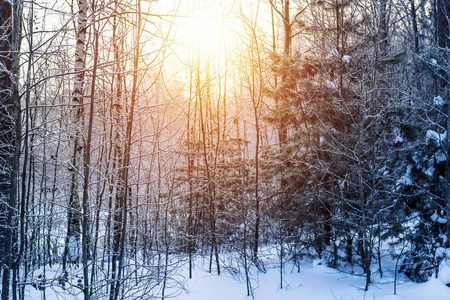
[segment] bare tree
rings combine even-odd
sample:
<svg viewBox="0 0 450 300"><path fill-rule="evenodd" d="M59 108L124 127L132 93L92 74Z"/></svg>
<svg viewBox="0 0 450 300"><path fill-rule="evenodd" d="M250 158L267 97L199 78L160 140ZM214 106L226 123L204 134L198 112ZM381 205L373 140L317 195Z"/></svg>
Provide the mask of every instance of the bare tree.
<svg viewBox="0 0 450 300"><path fill-rule="evenodd" d="M17 216L19 201L18 183L20 168L20 159L22 139L21 107L19 89L20 51L21 20L22 8L22 1L18 0L12 2L1 2L4 17L2 26L6 26L5 36L8 41L10 33L10 42L8 50L8 43L4 44L7 51L6 57L11 60L11 63L5 62L5 70L10 82L9 89L10 99L5 101L7 106L12 106L8 109L12 116L13 129L11 135L14 136L13 143L13 151L12 160L6 160L12 162L11 167L9 190L9 197L6 221L7 227L5 233L5 267L3 271L2 294L2 300L9 299L10 270L13 270L12 289L12 296L14 300L17 300L17 288L18 262L20 262L20 256L15 245L17 241L15 237L17 229ZM8 65L12 67L8 71Z"/></svg>

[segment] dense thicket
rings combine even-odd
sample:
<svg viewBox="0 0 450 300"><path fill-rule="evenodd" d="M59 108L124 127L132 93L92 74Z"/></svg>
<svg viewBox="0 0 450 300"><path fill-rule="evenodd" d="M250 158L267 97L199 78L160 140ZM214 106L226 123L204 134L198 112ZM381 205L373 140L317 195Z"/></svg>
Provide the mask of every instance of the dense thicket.
<svg viewBox="0 0 450 300"><path fill-rule="evenodd" d="M367 290L375 273L383 277L383 256L390 255L397 263L394 273L402 272L414 281L426 281L447 258L450 237L449 96L450 4L444 0L432 0L230 1L230 6L209 1L173 2L173 6L153 1L114 0L42 3L0 0L0 261L2 268L2 300L23 298L29 284L44 291L51 287L64 287L68 293L83 293L85 299L133 299L170 296L175 286L182 287L176 275L181 265L188 265L190 277L196 255L208 259L210 273L240 269L245 274L248 295L252 290L248 269L253 265L264 272L261 247L272 248L278 254L281 277L285 261L292 260L300 268L300 258L315 257L335 268L365 274ZM209 10L221 9L219 25L210 24L217 36L231 18L231 30L209 47L203 41L210 36L191 37L195 21L213 13Z"/></svg>

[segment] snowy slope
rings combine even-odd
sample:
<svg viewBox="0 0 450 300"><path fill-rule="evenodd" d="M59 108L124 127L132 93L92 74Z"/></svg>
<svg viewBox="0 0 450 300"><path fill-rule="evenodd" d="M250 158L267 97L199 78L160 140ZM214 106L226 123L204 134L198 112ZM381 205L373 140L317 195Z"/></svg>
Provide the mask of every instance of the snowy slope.
<svg viewBox="0 0 450 300"><path fill-rule="evenodd" d="M283 289L280 289L280 272L276 266L268 267L266 273L260 272L252 268L250 276L254 299L259 300L293 300L302 299L323 300L327 299L352 300L374 299L379 300L450 300L450 288L443 283L439 279L431 278L428 282L420 284L401 279L397 287L397 295L393 294L393 281L392 272L385 272L387 278L379 279L374 278L375 282L366 293L363 289L365 282L365 277L343 273L320 264L316 262L302 262L300 274L292 265L287 264L283 277ZM243 300L253 299L247 295L244 275L240 273L232 275L225 270L220 276L211 274L197 262L194 268L193 279L187 279L187 269L180 270L180 281L184 281L185 289L168 290L165 295L171 295L178 300ZM58 288L46 288L46 300L67 299L83 299L81 292L77 296L69 295L69 291L63 291ZM26 299L43 299L43 293L28 285Z"/></svg>
<svg viewBox="0 0 450 300"><path fill-rule="evenodd" d="M258 300L282 300L307 299L321 300L330 299L349 300L366 299L389 300L446 300L450 299L450 289L437 279L432 278L428 282L420 284L409 282L400 283L397 287L397 295L393 295L393 279L381 280L370 287L368 292L363 291L365 281L363 277L356 276L342 273L322 265L315 266L311 263L303 263L301 273L288 269L284 276L284 284L287 288L279 289L280 278L279 271L275 269L268 270L266 274L260 273L253 273L252 285L254 289L254 297ZM208 275L197 270L196 277L188 281L188 293L183 293L175 299L182 300L209 299L219 300L234 299L252 299L246 296L246 289L244 280L240 283L234 279L227 276Z"/></svg>

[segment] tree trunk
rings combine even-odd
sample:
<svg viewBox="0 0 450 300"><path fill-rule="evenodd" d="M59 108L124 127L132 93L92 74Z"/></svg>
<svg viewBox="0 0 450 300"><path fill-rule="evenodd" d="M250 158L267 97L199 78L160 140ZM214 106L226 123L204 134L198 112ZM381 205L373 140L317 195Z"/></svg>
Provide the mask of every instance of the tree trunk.
<svg viewBox="0 0 450 300"><path fill-rule="evenodd" d="M97 74L98 56L98 46L99 34L95 22L95 1L93 1L92 6L93 16L92 25L94 38L93 69L92 79L91 80L89 113L88 130L86 144L86 152L84 158L84 180L83 184L82 207L82 254L83 276L83 292L85 300L89 300L90 298L89 280L88 257L88 229L89 215L88 204L89 180L90 182L91 147L93 126L95 97L95 87Z"/></svg>
<svg viewBox="0 0 450 300"><path fill-rule="evenodd" d="M87 4L86 0L78 0L78 7L79 7L77 24L74 72L75 72L72 95L73 109L74 112L72 118L76 128L73 128L74 132L71 138L73 143L73 149L71 163L71 179L69 201L68 213L67 234L63 259L63 269L66 269L67 260L71 263L76 263L79 259L79 247L81 231L80 227L81 223L81 213L78 189L79 184L78 180L82 159L83 151L82 138L84 123L84 111L83 104L85 69L86 51L85 46L86 42L87 22Z"/></svg>
<svg viewBox="0 0 450 300"><path fill-rule="evenodd" d="M13 99L10 94L12 87L12 81L10 75L12 68L11 34L12 30L12 8L7 1L0 0L0 36L4 38L0 40L0 62L6 69L0 72L0 128L1 132L0 139L1 154L0 161L2 170L12 170L13 166L14 145L14 121L11 116L13 113ZM2 278L2 300L8 299L9 293L12 241L12 229L10 226L14 211L10 205L12 201L10 198L11 173L9 172L0 172L0 249L3 254L0 258L3 273Z"/></svg>
<svg viewBox="0 0 450 300"><path fill-rule="evenodd" d="M117 270L117 274L111 294L113 300L117 300L119 295L119 291L121 284L121 277L123 268L125 251L125 241L127 229L128 200L129 188L129 175L133 125L134 117L134 113L137 96L138 82L138 71L140 55L140 47L141 27L142 19L140 14L141 10L140 2L138 0L137 5L137 20L135 30L135 37L132 79L131 101L127 117L126 132L124 146L124 157L119 176L119 188L117 202L120 206L118 208L120 209L119 220L120 231L117 237L117 248L118 252L115 251L114 255L118 254L117 259L118 263Z"/></svg>
<svg viewBox="0 0 450 300"><path fill-rule="evenodd" d="M291 35L290 10L289 12L290 0L284 0L284 14L283 18L284 34L284 49L285 61L290 56L291 40L292 40ZM286 146L287 140L287 121L283 113L279 126L279 141L282 151L284 151L284 146ZM287 88L287 74L282 74L282 82L283 88ZM287 184L286 180L282 178L281 183L281 187L284 188ZM287 65L288 62L286 61Z"/></svg>
<svg viewBox="0 0 450 300"><path fill-rule="evenodd" d="M6 218L4 256L4 265L6 266L3 271L2 286L2 300L9 300L10 269L17 274L18 269L17 262L17 249L14 249L15 235L17 225L18 193L18 180L20 169L21 133L21 108L19 90L19 75L20 65L19 58L20 44L22 0L14 0L12 10L12 17L10 3L4 1L0 2L1 6L1 25L5 26L4 33L8 41L1 41L2 45L0 50L6 54L2 59L8 72L1 74L1 83L6 91L11 91L11 96L1 95L2 105L2 118L6 117L6 123L2 126L6 133L6 138L12 142L13 147L6 152L8 166L11 171L9 185L9 196L8 207L6 211ZM17 299L16 286L17 282L16 278L12 278L12 299ZM13 118L9 120L8 113L12 113ZM6 198L6 193L2 196ZM12 161L10 154L12 154Z"/></svg>
<svg viewBox="0 0 450 300"><path fill-rule="evenodd" d="M450 55L448 51L450 47L450 2L447 0L437 0L436 5L436 25L437 43L441 54L447 66L450 65ZM450 246L450 139L448 136L450 132L450 105L447 105L447 140L446 144L447 152L447 165L445 175L445 197L446 201L447 223L446 230L447 242ZM450 98L449 89L450 72L448 70L446 76L437 80L438 90L438 95L442 94L447 102L448 103Z"/></svg>

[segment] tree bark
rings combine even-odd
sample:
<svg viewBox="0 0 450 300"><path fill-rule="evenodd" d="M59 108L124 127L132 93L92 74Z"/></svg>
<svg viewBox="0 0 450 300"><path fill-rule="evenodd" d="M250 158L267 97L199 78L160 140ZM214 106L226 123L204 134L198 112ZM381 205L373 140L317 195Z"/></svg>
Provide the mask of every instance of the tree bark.
<svg viewBox="0 0 450 300"><path fill-rule="evenodd" d="M76 38L75 59L74 73L75 72L73 87L72 98L74 114L71 119L77 128L73 128L74 132L72 137L73 145L73 149L71 163L71 180L69 202L68 215L67 234L65 246L65 252L63 258L63 269L65 270L68 258L70 263L75 263L79 258L80 227L81 223L80 203L78 191L79 182L78 181L83 152L82 138L84 123L83 119L84 111L83 104L85 69L86 51L85 49L87 26L87 4L86 0L78 0L78 5L79 9L78 14Z"/></svg>
<svg viewBox="0 0 450 300"><path fill-rule="evenodd" d="M1 50L6 52L5 65L7 70L9 71L8 67L11 67L10 71L2 75L2 82L10 85L4 87L11 92L10 97L2 101L6 106L6 112L12 112L13 119L8 122L7 126L12 128L4 128L12 134L7 133L7 137L13 137L13 148L10 148L12 152L12 160L8 159L11 163L10 168L11 168L9 189L9 197L6 220L4 256L5 258L5 267L3 271L2 294L2 300L9 299L10 270L17 274L18 267L16 263L17 248L14 251L15 233L17 230L17 212L19 200L18 185L18 180L20 169L21 137L21 108L19 90L19 76L20 64L19 57L20 45L22 0L14 0L12 10L12 22L11 19L11 10L10 3L5 1L0 2L2 10L2 23L5 27L6 35L8 42L4 43ZM12 278L12 299L17 299L16 286L17 282L16 278ZM10 48L7 47L10 40ZM9 32L11 34L9 40ZM11 58L11 62L7 61ZM8 27L12 28L9 31Z"/></svg>
<svg viewBox="0 0 450 300"><path fill-rule="evenodd" d="M11 180L13 165L14 148L12 146L14 143L14 120L11 116L14 110L13 106L14 102L11 96L12 84L11 74L12 68L12 52L11 45L12 41L11 37L12 27L12 6L6 1L0 0L0 36L4 38L0 42L0 62L6 70L2 70L0 74L0 102L1 107L0 116L1 120L0 124L1 136L0 144L1 150L1 168L10 172L0 172L0 222L0 248L3 254L0 258L2 265L2 300L9 300L12 243L12 231L11 222L14 214L15 200L10 198Z"/></svg>
<svg viewBox="0 0 450 300"><path fill-rule="evenodd" d="M120 204L120 232L117 239L118 245L118 255L117 259L118 263L117 270L117 276L111 294L113 300L117 300L119 295L119 291L121 284L121 277L123 268L125 251L125 241L127 229L128 200L129 188L129 175L133 125L134 117L134 113L137 96L138 82L138 71L140 55L140 43L142 18L141 17L141 8L139 0L137 3L137 17L134 50L132 87L131 94L131 101L127 118L125 142L124 143L124 154L123 163L120 172L118 199L118 204Z"/></svg>
<svg viewBox="0 0 450 300"><path fill-rule="evenodd" d="M98 48L99 34L95 22L95 1L93 1L92 6L93 17L92 24L94 39L93 68L92 81L91 79L89 114L88 128L86 144L86 152L84 158L84 176L82 202L82 254L83 276L83 292L85 300L90 300L88 259L88 224L89 220L88 199L90 175L92 131L93 131L93 127L95 96L95 87L97 74L98 58Z"/></svg>

